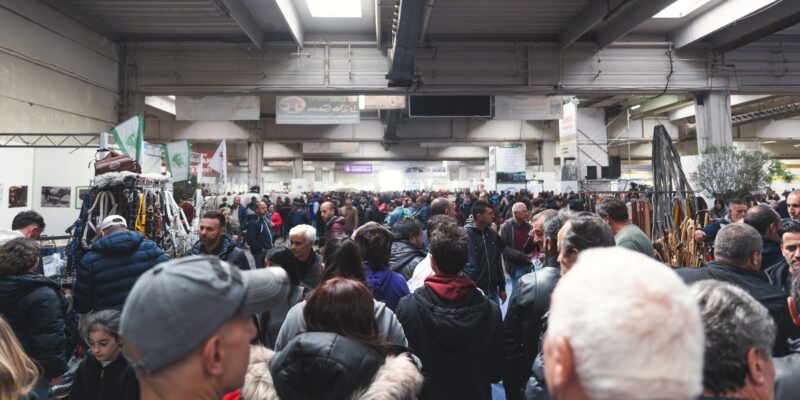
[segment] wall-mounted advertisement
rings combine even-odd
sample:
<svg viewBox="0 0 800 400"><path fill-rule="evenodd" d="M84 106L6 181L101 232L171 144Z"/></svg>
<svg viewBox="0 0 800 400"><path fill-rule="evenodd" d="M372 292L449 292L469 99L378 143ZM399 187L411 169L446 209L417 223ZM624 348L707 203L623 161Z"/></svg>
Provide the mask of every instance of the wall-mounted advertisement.
<svg viewBox="0 0 800 400"><path fill-rule="evenodd" d="M361 121L358 100L358 96L278 96L276 103L276 123L280 125L285 124L318 125L341 124L357 124Z"/></svg>
<svg viewBox="0 0 800 400"><path fill-rule="evenodd" d="M518 183L525 184L526 180L526 169L525 144L514 144L506 146L499 146L495 148L495 160L496 182L498 184Z"/></svg>

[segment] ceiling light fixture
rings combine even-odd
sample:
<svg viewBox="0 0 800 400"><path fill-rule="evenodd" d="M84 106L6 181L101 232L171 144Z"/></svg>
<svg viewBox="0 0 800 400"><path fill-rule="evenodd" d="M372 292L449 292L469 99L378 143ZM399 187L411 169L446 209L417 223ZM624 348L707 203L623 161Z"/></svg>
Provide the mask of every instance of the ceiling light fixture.
<svg viewBox="0 0 800 400"><path fill-rule="evenodd" d="M641 106L640 104L636 104L638 105L634 105L629 108L632 110L636 110L642 107Z"/></svg>
<svg viewBox="0 0 800 400"><path fill-rule="evenodd" d="M653 18L684 18L696 10L710 1L711 0L678 0L673 3L654 16Z"/></svg>
<svg viewBox="0 0 800 400"><path fill-rule="evenodd" d="M305 0L312 18L361 18L362 16L361 0Z"/></svg>

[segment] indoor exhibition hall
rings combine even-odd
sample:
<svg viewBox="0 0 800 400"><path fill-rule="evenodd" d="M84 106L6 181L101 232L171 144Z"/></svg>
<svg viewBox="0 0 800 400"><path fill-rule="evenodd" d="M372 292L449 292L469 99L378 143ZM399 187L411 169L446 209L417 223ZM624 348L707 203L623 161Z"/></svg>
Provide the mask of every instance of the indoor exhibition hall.
<svg viewBox="0 0 800 400"><path fill-rule="evenodd" d="M0 0L0 400L800 400L800 0Z"/></svg>

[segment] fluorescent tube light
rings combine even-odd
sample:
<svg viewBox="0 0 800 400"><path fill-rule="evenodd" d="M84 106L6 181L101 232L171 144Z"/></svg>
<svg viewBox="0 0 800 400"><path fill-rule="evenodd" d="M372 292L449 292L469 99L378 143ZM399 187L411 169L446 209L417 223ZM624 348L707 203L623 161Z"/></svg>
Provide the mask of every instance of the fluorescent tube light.
<svg viewBox="0 0 800 400"><path fill-rule="evenodd" d="M653 18L684 18L711 0L678 0L654 16Z"/></svg>
<svg viewBox="0 0 800 400"><path fill-rule="evenodd" d="M639 104L631 106L630 110L636 110L640 108L641 108L641 104Z"/></svg>
<svg viewBox="0 0 800 400"><path fill-rule="evenodd" d="M362 18L361 0L306 0L311 16L315 18Z"/></svg>

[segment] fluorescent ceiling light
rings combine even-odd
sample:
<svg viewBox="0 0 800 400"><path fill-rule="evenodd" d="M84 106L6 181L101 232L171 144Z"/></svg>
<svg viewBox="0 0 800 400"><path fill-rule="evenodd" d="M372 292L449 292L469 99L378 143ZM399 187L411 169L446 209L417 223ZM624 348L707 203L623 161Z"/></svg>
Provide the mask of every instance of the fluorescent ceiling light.
<svg viewBox="0 0 800 400"><path fill-rule="evenodd" d="M315 18L362 18L361 0L306 0L311 16Z"/></svg>
<svg viewBox="0 0 800 400"><path fill-rule="evenodd" d="M640 104L636 104L638 105L631 106L631 110L636 110L642 107L641 106Z"/></svg>
<svg viewBox="0 0 800 400"><path fill-rule="evenodd" d="M772 141L765 141L761 143L763 144L772 144L778 142L774 140L770 140Z"/></svg>
<svg viewBox="0 0 800 400"><path fill-rule="evenodd" d="M678 0L654 16L653 18L684 18L711 0Z"/></svg>

